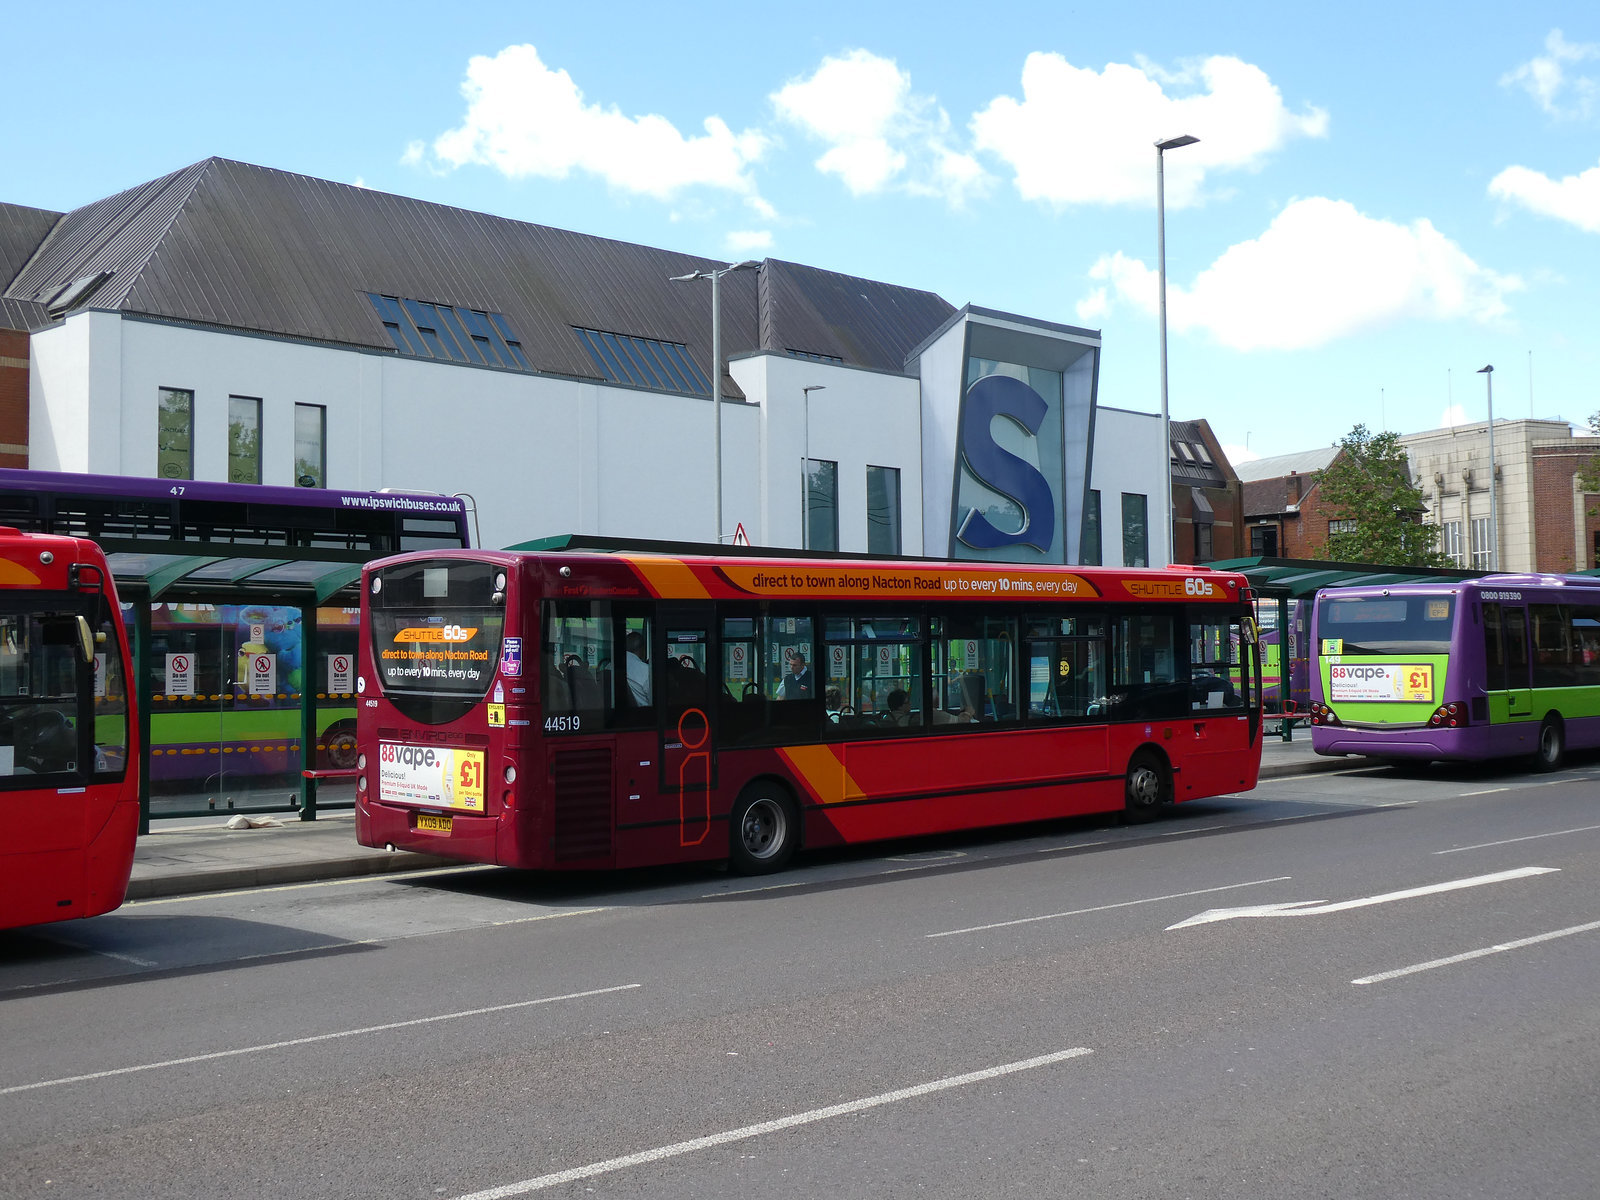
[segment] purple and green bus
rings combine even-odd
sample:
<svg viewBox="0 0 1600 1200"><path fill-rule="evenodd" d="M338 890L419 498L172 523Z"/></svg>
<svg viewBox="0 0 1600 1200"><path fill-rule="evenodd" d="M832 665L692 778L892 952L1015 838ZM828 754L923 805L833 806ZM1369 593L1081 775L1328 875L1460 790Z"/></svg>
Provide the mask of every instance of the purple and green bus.
<svg viewBox="0 0 1600 1200"><path fill-rule="evenodd" d="M1479 760L1531 755L1539 769L1554 770L1569 748L1600 747L1600 580L1549 575L1494 575L1466 581L1327 589L1316 595L1311 642L1317 654L1312 680L1313 748L1323 755L1360 755L1399 760Z"/></svg>
<svg viewBox="0 0 1600 1200"><path fill-rule="evenodd" d="M0 469L0 525L89 539L101 547L118 582L128 629L139 629L133 678L141 681L150 730L147 744L149 793L161 808L222 808L281 802L298 788L303 768L344 769L355 765L354 669L359 613L351 593L362 562L409 550L462 548L470 545L467 506L454 496ZM344 589L324 582L349 579Z"/></svg>

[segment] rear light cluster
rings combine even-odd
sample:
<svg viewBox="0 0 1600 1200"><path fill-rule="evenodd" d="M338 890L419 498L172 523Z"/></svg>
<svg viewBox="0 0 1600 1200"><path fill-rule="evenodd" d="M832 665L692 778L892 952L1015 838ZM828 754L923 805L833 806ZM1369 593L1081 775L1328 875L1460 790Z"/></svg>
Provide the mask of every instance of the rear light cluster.
<svg viewBox="0 0 1600 1200"><path fill-rule="evenodd" d="M1311 704L1311 719L1313 726L1335 725L1339 724L1339 719L1332 709L1319 702Z"/></svg>
<svg viewBox="0 0 1600 1200"><path fill-rule="evenodd" d="M1454 703L1449 703L1438 707L1430 717L1429 724L1433 726L1450 727L1461 727L1469 724L1465 706Z"/></svg>

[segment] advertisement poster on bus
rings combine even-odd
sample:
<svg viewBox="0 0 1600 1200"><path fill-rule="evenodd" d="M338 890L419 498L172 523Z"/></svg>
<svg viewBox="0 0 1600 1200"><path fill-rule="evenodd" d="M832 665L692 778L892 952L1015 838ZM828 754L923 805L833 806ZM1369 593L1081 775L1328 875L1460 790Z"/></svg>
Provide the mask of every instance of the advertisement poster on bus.
<svg viewBox="0 0 1600 1200"><path fill-rule="evenodd" d="M1396 701L1429 702L1433 701L1433 666L1429 664L1335 664L1330 667L1330 697L1332 701Z"/></svg>
<svg viewBox="0 0 1600 1200"><path fill-rule="evenodd" d="M447 747L426 747L381 741L379 751L379 797L382 801L461 810L478 813L484 812L484 752Z"/></svg>

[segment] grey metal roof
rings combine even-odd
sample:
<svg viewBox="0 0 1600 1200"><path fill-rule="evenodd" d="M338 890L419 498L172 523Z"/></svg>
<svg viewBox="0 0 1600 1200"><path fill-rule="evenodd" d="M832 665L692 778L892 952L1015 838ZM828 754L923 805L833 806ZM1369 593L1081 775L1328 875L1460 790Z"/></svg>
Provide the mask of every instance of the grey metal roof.
<svg viewBox="0 0 1600 1200"><path fill-rule="evenodd" d="M703 282L671 283L669 277L724 264L715 260L537 225L213 157L65 215L2 295L44 304L74 283L110 271L82 306L396 352L364 292L370 292L503 313L536 371L595 379L604 377L572 330L577 327L687 344L696 361L709 364L710 288ZM852 365L903 372L905 353L953 310L936 295L770 259L760 271L732 273L721 282L723 354L762 349L828 355Z"/></svg>
<svg viewBox="0 0 1600 1200"><path fill-rule="evenodd" d="M0 295L0 329L30 332L50 323L50 318L44 306L27 301L13 300Z"/></svg>
<svg viewBox="0 0 1600 1200"><path fill-rule="evenodd" d="M1295 474L1309 474L1325 469L1339 452L1338 446L1324 448L1267 458L1262 458L1232 464L1237 477L1243 481L1250 481L1273 478Z"/></svg>
<svg viewBox="0 0 1600 1200"><path fill-rule="evenodd" d="M0 203L0 292L4 290L33 255L62 214L14 204Z"/></svg>

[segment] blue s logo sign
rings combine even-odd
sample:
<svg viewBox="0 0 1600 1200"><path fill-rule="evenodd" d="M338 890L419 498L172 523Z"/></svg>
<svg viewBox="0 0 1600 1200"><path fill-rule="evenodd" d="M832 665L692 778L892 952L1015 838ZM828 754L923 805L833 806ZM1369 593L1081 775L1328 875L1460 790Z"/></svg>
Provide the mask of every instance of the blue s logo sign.
<svg viewBox="0 0 1600 1200"><path fill-rule="evenodd" d="M1025 383L1011 376L991 375L978 380L967 392L962 407L960 430L962 457L969 472L982 484L1014 501L1023 513L1022 527L1013 533L999 530L976 508L969 509L958 530L958 540L976 549L990 549L1025 543L1048 555L1054 539L1054 497L1048 482L1036 467L997 445L990 426L995 416L1005 416L1036 437L1048 411L1047 402Z"/></svg>

